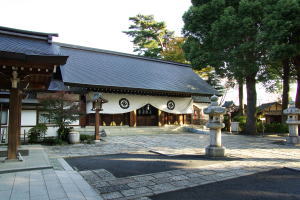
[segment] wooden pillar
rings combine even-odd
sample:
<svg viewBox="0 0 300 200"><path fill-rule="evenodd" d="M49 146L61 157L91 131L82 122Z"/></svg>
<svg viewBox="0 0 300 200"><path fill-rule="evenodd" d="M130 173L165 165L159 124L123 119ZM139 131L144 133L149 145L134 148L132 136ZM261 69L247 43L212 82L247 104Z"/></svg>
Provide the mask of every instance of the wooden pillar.
<svg viewBox="0 0 300 200"><path fill-rule="evenodd" d="M10 91L10 95L9 112L9 116L8 135L8 153L7 158L10 159L15 159L17 158L17 154L19 135L20 131L19 116L21 112L21 102L19 99L21 98L20 91L20 90L16 88L12 88Z"/></svg>
<svg viewBox="0 0 300 200"><path fill-rule="evenodd" d="M95 140L100 140L99 127L100 118L99 109L96 109L95 114Z"/></svg>
<svg viewBox="0 0 300 200"><path fill-rule="evenodd" d="M17 130L17 146L20 146L21 144L21 122L22 106L22 92L23 91L19 90L19 94L17 95L19 95L18 102L19 100L18 104L19 108L17 109L21 111L18 113L18 117L17 119L19 127Z"/></svg>
<svg viewBox="0 0 300 200"><path fill-rule="evenodd" d="M132 127L136 127L136 110L135 110L131 112L130 113L130 126Z"/></svg>
<svg viewBox="0 0 300 200"><path fill-rule="evenodd" d="M179 121L178 119L179 123L178 121L179 125L183 125L183 114L181 114L177 117L179 117Z"/></svg>
<svg viewBox="0 0 300 200"><path fill-rule="evenodd" d="M86 104L86 100L85 95L81 95L80 98L80 111L81 115L79 120L79 124L81 127L85 127L87 122Z"/></svg>
<svg viewBox="0 0 300 200"><path fill-rule="evenodd" d="M158 110L158 120L159 118L158 122L158 126L164 126L165 125L164 120L165 122L164 117L164 112L160 110Z"/></svg>

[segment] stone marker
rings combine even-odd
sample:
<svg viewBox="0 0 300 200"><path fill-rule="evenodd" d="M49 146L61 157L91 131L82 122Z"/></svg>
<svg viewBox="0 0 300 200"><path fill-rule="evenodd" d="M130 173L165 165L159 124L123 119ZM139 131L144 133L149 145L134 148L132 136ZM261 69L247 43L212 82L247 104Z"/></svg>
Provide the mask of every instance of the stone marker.
<svg viewBox="0 0 300 200"><path fill-rule="evenodd" d="M298 127L300 123L300 122L298 119L298 115L300 115L300 109L296 108L295 103L296 102L291 101L288 108L283 111L284 114L287 115L288 115L286 123L288 124L289 128L289 135L287 138L287 144L300 144L300 138L298 134Z"/></svg>
<svg viewBox="0 0 300 200"><path fill-rule="evenodd" d="M209 120L207 124L206 125L210 130L210 144L206 149L206 155L210 157L224 157L225 155L225 149L222 145L221 138L221 129L225 127L225 123L222 123L223 118L223 114L225 114L226 110L222 107L218 105L218 97L215 95L211 97L211 102L210 106L204 109L204 113L209 115Z"/></svg>

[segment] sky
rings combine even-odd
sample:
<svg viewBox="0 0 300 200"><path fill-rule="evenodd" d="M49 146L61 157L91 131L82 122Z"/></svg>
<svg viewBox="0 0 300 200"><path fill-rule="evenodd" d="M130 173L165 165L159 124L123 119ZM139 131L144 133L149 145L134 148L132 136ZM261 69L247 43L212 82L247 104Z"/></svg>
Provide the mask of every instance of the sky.
<svg viewBox="0 0 300 200"><path fill-rule="evenodd" d="M128 18L139 14L154 14L156 21L165 21L168 29L174 31L177 36L180 36L183 25L182 16L187 9L191 6L190 0L83 0L53 0L49 1L43 0L1 0L0 22L0 26L43 32L58 33L59 37L54 39L54 41L79 45L109 50L128 53L133 53L133 46L129 37L125 34L121 32L127 30L130 24ZM258 104L277 100L279 94L269 94L265 92L262 86L258 85ZM237 103L238 101L237 88L227 91L226 100L233 100ZM291 95L295 96L295 86L292 84Z"/></svg>

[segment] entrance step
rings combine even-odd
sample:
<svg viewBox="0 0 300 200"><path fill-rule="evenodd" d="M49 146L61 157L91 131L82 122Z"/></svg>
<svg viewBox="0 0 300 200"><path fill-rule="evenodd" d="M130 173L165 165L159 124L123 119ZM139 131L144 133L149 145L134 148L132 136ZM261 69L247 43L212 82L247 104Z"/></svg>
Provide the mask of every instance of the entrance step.
<svg viewBox="0 0 300 200"><path fill-rule="evenodd" d="M101 126L101 130L104 130L105 132L108 136L113 135L126 135L145 134L159 134L174 133L185 132L187 131L186 126L176 126L171 125L173 126L155 127L139 127L119 126ZM92 126L88 126L84 128L76 128L74 129L82 134L94 135L94 127Z"/></svg>

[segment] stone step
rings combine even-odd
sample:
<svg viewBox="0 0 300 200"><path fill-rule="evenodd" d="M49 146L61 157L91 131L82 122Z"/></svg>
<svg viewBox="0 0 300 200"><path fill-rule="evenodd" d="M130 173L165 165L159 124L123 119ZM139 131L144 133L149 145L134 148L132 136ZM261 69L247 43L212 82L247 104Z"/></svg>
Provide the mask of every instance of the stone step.
<svg viewBox="0 0 300 200"><path fill-rule="evenodd" d="M185 126L174 126L154 127L130 127L126 126L122 127L118 126L111 126L113 127L107 126L102 126L101 129L105 131L107 135L122 135L141 134L154 134L173 133L185 131L184 127L187 127ZM82 134L93 134L94 132L94 127L93 127L89 126L91 127L81 128L76 128L74 129Z"/></svg>

